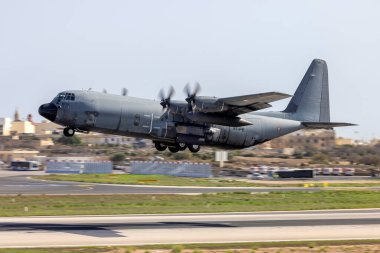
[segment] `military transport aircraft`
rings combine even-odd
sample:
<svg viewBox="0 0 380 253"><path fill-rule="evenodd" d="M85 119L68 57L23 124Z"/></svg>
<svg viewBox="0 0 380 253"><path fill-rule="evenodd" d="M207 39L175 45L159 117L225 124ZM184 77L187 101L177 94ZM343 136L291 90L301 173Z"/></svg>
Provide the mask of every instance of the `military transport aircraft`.
<svg viewBox="0 0 380 253"><path fill-rule="evenodd" d="M329 129L336 127L354 125L347 123L330 123L328 79L327 63L322 60L316 59L312 62L290 102L284 111L276 112L257 112L261 110L270 107L272 102L291 97L285 93L273 92L222 98L198 96L201 87L197 84L192 92L190 86L186 85L184 90L188 97L183 101L176 101L171 99L175 91L171 86L166 97L162 89L159 94L160 101L127 96L125 89L122 95L114 95L103 92L76 90L60 92L51 102L40 106L39 113L47 119L65 127L63 132L65 136L73 136L77 132L95 132L151 139L158 151L163 151L167 148L174 153L188 148L191 152L198 152L201 145L225 148L244 148L256 145L298 130L307 128L316 129Z"/></svg>

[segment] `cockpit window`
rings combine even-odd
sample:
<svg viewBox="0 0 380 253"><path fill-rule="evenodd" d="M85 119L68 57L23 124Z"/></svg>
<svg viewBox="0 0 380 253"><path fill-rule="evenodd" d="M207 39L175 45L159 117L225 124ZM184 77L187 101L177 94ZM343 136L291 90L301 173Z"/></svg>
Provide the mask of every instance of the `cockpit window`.
<svg viewBox="0 0 380 253"><path fill-rule="evenodd" d="M63 100L70 101L75 101L75 94L73 93L61 93L57 95L57 103L59 103Z"/></svg>
<svg viewBox="0 0 380 253"><path fill-rule="evenodd" d="M60 93L60 95L59 93L57 97L58 97L57 103L60 103L62 99L63 100L65 97L65 93Z"/></svg>

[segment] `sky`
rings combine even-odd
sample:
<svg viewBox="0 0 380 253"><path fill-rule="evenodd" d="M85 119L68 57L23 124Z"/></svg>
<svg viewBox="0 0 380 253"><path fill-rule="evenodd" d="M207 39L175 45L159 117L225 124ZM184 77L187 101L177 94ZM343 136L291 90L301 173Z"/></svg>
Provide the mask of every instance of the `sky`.
<svg viewBox="0 0 380 253"><path fill-rule="evenodd" d="M122 87L127 88L130 96L156 98L160 89L173 85L176 90L175 99L184 99L183 88L185 84L199 82L202 87L201 95L221 97L276 91L293 94L313 58L326 59L329 69L331 121L356 123L360 126L337 129L338 136L362 139L380 138L379 86L380 74L380 0L286 0L138 0L133 1L123 0L88 0L42 1L0 0L0 117L12 117L16 107L24 119L28 113L32 113L36 120L41 120L37 112L40 104L48 102L60 91L70 89L91 89L101 91L105 88L110 93L120 94ZM283 110L289 100L274 102L272 110Z"/></svg>

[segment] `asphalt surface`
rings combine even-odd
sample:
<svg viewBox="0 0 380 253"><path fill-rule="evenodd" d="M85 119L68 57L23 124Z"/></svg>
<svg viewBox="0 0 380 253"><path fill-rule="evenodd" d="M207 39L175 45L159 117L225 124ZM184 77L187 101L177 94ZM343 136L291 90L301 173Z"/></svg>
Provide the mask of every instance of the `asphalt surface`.
<svg viewBox="0 0 380 253"><path fill-rule="evenodd" d="M273 187L195 187L163 186L147 186L119 185L101 184L55 181L48 181L31 179L31 175L40 175L42 172L24 172L2 171L0 174L0 195L35 194L46 194L63 195L70 194L74 195L91 194L193 194L200 193L223 192L230 192L241 191L258 192L281 191L319 191L321 188L309 188L289 187L285 188Z"/></svg>
<svg viewBox="0 0 380 253"><path fill-rule="evenodd" d="M338 210L316 211L280 212L236 213L202 214L144 215L90 216L44 217L28 217L0 218L0 247L40 247L122 245L132 245L170 243L185 243L269 241L328 240L370 239L380 239L380 209L366 209L362 210Z"/></svg>

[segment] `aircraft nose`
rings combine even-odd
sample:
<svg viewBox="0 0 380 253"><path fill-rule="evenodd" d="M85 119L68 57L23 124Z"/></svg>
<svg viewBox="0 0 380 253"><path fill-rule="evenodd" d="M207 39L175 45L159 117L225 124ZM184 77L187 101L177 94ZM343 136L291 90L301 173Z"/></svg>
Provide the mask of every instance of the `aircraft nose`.
<svg viewBox="0 0 380 253"><path fill-rule="evenodd" d="M57 115L57 111L58 109L56 105L52 103L46 103L48 104L44 104L39 107L39 114L45 118L53 122L55 121Z"/></svg>

